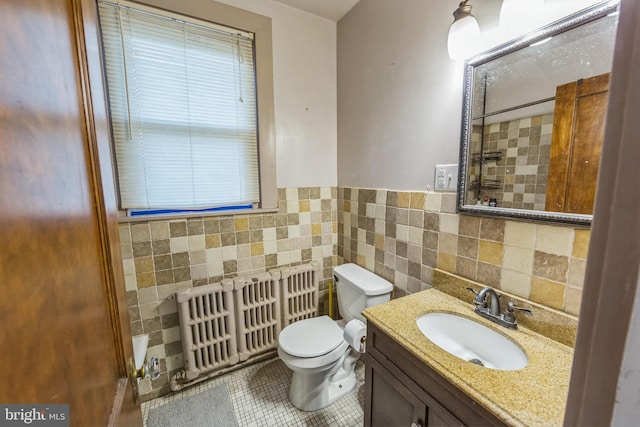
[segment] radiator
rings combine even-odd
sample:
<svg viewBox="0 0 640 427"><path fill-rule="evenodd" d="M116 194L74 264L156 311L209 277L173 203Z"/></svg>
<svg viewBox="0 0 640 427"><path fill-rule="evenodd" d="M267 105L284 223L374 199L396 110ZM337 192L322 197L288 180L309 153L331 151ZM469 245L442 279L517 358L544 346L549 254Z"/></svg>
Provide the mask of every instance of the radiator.
<svg viewBox="0 0 640 427"><path fill-rule="evenodd" d="M198 377L200 373L221 368L238 362L237 342L233 296L233 287L226 284L216 283L186 290L177 294L177 298L182 338L186 378L190 380Z"/></svg>
<svg viewBox="0 0 640 427"><path fill-rule="evenodd" d="M318 309L318 288L320 264L316 262L289 268L283 268L269 272L223 280L219 283L192 288L177 294L178 309L185 364L185 376L187 380L192 380L206 372L221 369L277 347L277 338L283 327L296 321L316 316Z"/></svg>
<svg viewBox="0 0 640 427"><path fill-rule="evenodd" d="M240 361L246 360L251 356L262 353L268 350L277 348L277 339L281 329L280 310L280 286L279 279L281 274L276 270L269 273L263 273L250 276L222 280L227 284L233 283L236 319L238 350Z"/></svg>
<svg viewBox="0 0 640 427"><path fill-rule="evenodd" d="M313 261L311 263L289 268L280 268L281 280L283 316L282 323L283 328L291 323L304 319L317 316L318 307L318 287L320 263Z"/></svg>

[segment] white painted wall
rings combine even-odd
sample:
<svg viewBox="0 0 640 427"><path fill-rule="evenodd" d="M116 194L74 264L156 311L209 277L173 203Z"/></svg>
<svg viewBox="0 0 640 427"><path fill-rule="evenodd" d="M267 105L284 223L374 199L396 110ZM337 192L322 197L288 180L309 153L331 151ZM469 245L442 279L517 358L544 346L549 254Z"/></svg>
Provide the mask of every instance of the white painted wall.
<svg viewBox="0 0 640 427"><path fill-rule="evenodd" d="M222 3L237 7L272 18L274 74L274 95L276 126L277 187L324 186L337 186L337 122L336 23L332 21L271 0L216 0Z"/></svg>
<svg viewBox="0 0 640 427"><path fill-rule="evenodd" d="M457 163L462 94L462 63L455 63L449 59L446 46L448 30L457 2L444 0L405 0L399 1L377 0L361 0L338 24L338 185L403 190L425 190L427 185L432 185L435 162Z"/></svg>

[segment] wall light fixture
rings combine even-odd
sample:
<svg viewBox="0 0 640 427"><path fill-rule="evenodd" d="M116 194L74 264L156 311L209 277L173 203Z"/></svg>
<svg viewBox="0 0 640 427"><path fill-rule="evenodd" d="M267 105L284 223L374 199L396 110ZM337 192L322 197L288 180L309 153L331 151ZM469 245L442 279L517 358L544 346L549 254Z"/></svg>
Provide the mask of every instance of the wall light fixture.
<svg viewBox="0 0 640 427"><path fill-rule="evenodd" d="M475 43L481 33L477 21L471 12L472 6L467 4L469 0L465 0L460 3L458 8L453 12L454 20L449 30L448 41L448 52L451 59L464 59L474 52Z"/></svg>

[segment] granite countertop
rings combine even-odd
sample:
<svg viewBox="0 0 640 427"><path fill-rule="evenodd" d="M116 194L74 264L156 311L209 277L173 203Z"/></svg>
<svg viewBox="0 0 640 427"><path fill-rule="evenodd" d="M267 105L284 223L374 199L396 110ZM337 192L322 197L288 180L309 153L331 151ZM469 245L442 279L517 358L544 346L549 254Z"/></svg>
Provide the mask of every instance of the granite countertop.
<svg viewBox="0 0 640 427"><path fill-rule="evenodd" d="M510 425L541 426L561 426L563 422L569 384L573 353L572 348L522 327L514 331L499 326L475 314L473 306L435 289L429 289L368 308L363 313L367 319L450 382L504 422ZM515 371L504 371L485 368L458 358L443 350L424 336L418 328L415 321L418 316L431 312L445 312L458 314L494 329L519 344L528 356L529 362L525 368Z"/></svg>

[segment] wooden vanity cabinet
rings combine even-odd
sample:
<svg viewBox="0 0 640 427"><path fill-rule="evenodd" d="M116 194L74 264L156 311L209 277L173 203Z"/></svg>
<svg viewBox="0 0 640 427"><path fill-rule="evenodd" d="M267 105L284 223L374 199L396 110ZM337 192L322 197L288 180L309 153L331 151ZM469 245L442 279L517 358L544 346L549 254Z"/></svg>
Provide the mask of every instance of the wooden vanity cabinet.
<svg viewBox="0 0 640 427"><path fill-rule="evenodd" d="M409 352L370 322L367 327L367 356L365 362L365 399L364 426L387 427L465 426L488 425L504 426L505 424Z"/></svg>
<svg viewBox="0 0 640 427"><path fill-rule="evenodd" d="M366 407L369 417L369 422L365 421L365 426L459 426L463 426L463 424L399 370L395 365L389 365L387 369L374 358L369 358L366 363L367 392L366 396L371 395L371 404Z"/></svg>

